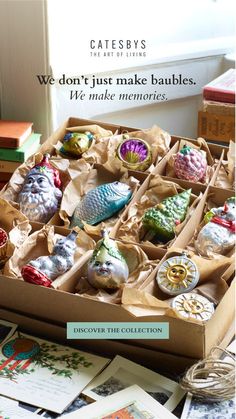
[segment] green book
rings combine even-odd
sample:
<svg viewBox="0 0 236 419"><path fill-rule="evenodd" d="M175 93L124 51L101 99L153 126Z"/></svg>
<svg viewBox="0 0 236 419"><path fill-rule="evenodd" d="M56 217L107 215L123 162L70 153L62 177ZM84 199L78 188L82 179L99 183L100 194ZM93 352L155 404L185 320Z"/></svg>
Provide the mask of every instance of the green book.
<svg viewBox="0 0 236 419"><path fill-rule="evenodd" d="M25 161L33 154L38 150L40 144L40 140L41 134L33 133L32 133L22 146L16 149L0 148L0 160L12 161L19 162L23 162Z"/></svg>

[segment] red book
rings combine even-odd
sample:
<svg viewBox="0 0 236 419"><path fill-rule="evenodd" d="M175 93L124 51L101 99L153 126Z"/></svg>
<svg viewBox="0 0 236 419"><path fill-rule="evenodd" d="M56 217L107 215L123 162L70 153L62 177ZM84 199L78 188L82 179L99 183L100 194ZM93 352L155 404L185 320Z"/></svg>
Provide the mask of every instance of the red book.
<svg viewBox="0 0 236 419"><path fill-rule="evenodd" d="M208 84L203 88L203 95L204 99L227 103L235 103L236 72L236 69L231 69L226 72Z"/></svg>
<svg viewBox="0 0 236 419"><path fill-rule="evenodd" d="M25 141L29 136L32 132L32 123L28 122L11 121L5 120L0 120L0 147L3 148L18 148L22 146Z"/></svg>

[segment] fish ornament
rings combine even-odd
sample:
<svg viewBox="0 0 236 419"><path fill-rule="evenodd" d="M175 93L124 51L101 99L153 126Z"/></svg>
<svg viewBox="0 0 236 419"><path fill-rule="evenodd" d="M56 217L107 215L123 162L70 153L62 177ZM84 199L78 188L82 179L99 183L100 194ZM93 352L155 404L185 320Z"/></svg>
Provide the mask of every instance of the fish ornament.
<svg viewBox="0 0 236 419"><path fill-rule="evenodd" d="M174 161L174 169L175 173L178 178L194 182L204 182L206 174L207 166L207 162L205 152L191 147L186 145L184 145L182 149L176 154Z"/></svg>
<svg viewBox="0 0 236 419"><path fill-rule="evenodd" d="M91 145L92 141L94 137L92 133L88 131L83 132L85 133L73 132L71 132L66 134L63 139L63 144L59 151L63 156L75 158L79 158L82 154L88 150Z"/></svg>
<svg viewBox="0 0 236 419"><path fill-rule="evenodd" d="M83 222L92 225L96 224L111 217L125 206L131 198L132 192L131 188L127 184L117 181L116 182L104 184L99 186L94 189L89 191L81 200L77 206L73 214L71 221L70 227L78 226L83 229Z"/></svg>
<svg viewBox="0 0 236 419"><path fill-rule="evenodd" d="M149 168L152 162L152 156L151 149L148 143L142 139L136 138L125 138L119 145L117 149L117 157L122 161L123 166L131 170L145 171Z"/></svg>
<svg viewBox="0 0 236 419"><path fill-rule="evenodd" d="M68 236L64 238L60 238L55 244L53 248L52 254L48 256L41 256L34 260L32 260L22 267L21 274L24 280L27 282L47 287L51 287L52 282L59 276L66 272L73 266L74 262L74 256L76 249L76 238L78 233L76 231L72 231Z"/></svg>
<svg viewBox="0 0 236 419"><path fill-rule="evenodd" d="M145 229L148 230L148 234L146 235L145 239L150 239L146 237L149 237L153 238L155 235L159 241L165 243L171 240L175 237L175 227L179 224L185 219L186 215L189 205L191 194L191 188L180 193L165 199L160 203L154 207L147 210L144 215L142 219L142 223Z"/></svg>
<svg viewBox="0 0 236 419"><path fill-rule="evenodd" d="M102 231L103 238L98 242L91 258L88 263L88 281L94 288L108 290L115 290L121 287L125 283L127 282L129 274L129 269L127 264L124 258L119 250L117 245L115 241L109 238L109 233L105 230Z"/></svg>
<svg viewBox="0 0 236 419"><path fill-rule="evenodd" d="M205 224L203 228L201 229L195 242L195 247L199 254L203 256L211 257L213 252L215 253L223 255L233 248L234 244L235 244L236 232L235 216L236 216L235 210L236 206L236 197L229 197L225 202L223 207L216 208L212 208L209 212L207 212L204 218Z"/></svg>

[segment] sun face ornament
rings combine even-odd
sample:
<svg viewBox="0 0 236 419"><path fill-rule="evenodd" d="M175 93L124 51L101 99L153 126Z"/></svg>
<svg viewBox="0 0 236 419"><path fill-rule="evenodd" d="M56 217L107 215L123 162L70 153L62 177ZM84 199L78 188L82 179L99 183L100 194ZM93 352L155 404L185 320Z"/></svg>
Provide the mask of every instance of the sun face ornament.
<svg viewBox="0 0 236 419"><path fill-rule="evenodd" d="M123 166L131 170L145 171L149 168L152 162L152 154L151 149L148 143L142 139L136 138L125 138L119 145L117 149L117 155L121 162L122 162Z"/></svg>
<svg viewBox="0 0 236 419"><path fill-rule="evenodd" d="M214 307L213 303L206 298L198 294L194 293L189 293L185 294L181 294L174 298L172 302L172 307L178 317L188 320L194 319L197 320L205 321L209 320L212 316L214 312Z"/></svg>
<svg viewBox="0 0 236 419"><path fill-rule="evenodd" d="M156 277L159 288L165 293L171 295L178 295L183 293L188 292L195 288L199 280L199 273L196 264L190 259L185 255L172 257L166 260L162 263L157 273Z"/></svg>

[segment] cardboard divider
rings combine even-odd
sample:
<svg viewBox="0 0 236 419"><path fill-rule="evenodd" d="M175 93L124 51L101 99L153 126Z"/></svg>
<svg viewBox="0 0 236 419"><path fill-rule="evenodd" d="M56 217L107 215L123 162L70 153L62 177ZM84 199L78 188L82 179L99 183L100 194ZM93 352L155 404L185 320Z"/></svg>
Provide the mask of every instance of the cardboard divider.
<svg viewBox="0 0 236 419"><path fill-rule="evenodd" d="M208 172L210 176L209 182L204 183L200 182L196 182L195 184L205 185L206 186L210 185L214 185L216 179L221 166L222 161L225 155L226 150L223 147L207 144L207 146L203 145L202 150L204 150L206 153L208 164ZM172 146L170 150L156 167L153 172L153 174L160 174L161 176L170 177L174 179L179 179L174 176L174 172L172 173L168 167L168 163L173 157L180 149L180 143L184 143L185 141L188 143L192 143L194 147L199 147L199 143L195 140L190 139L186 138L174 137L172 136L171 144Z"/></svg>
<svg viewBox="0 0 236 419"><path fill-rule="evenodd" d="M196 210L194 216L194 220L190 219L187 223L184 230L182 230L174 243L174 247L181 247L185 248L191 241L198 227L202 221L204 217L206 208L206 203L210 200L218 207L223 206L226 200L234 195L232 191L216 188L210 185L206 190ZM225 256L231 257L233 253L231 251Z"/></svg>
<svg viewBox="0 0 236 419"><path fill-rule="evenodd" d="M134 237L135 236L129 237L128 235L126 239L125 228L123 231L122 226L130 223L130 219L132 223L132 216L136 223L140 226L140 219L137 223L137 216L133 216L134 211L136 214L136 209L132 210L138 205L140 206L140 202L144 195L149 192L151 184L154 184L155 180L162 183L166 188L170 190L170 196L174 195L173 190L173 183L178 193L182 192L183 190L192 189L190 204L185 220L180 224L176 230L177 235L183 230L190 217L194 212L202 195L206 192L206 186L199 183L195 183L173 178L169 178L158 174L154 175L152 172L138 190L126 211L124 215L114 227L112 231L112 237L115 237L121 239L125 242L130 242L135 243L142 244L146 246L154 246L154 244L150 244L150 242L141 241L137 242ZM166 249L171 245L175 245L176 238L172 239L174 240L160 246ZM154 201L154 194L153 197L153 204L150 208L163 200L165 198L160 194L161 198L159 200L155 195L155 204ZM146 206L144 210L147 210Z"/></svg>

